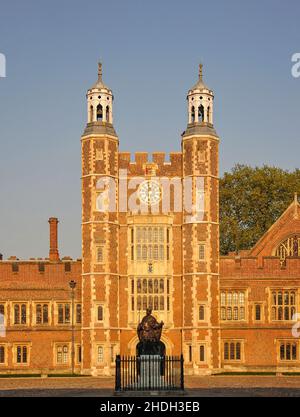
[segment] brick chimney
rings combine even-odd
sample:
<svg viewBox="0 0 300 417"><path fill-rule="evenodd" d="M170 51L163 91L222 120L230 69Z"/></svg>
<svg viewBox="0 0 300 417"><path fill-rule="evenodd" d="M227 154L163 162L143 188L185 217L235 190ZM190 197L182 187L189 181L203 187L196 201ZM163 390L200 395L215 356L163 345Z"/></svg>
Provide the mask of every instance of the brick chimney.
<svg viewBox="0 0 300 417"><path fill-rule="evenodd" d="M49 222L50 228L50 240L49 257L50 261L57 261L59 260L58 243L58 222L59 222L57 218L51 217L48 222Z"/></svg>

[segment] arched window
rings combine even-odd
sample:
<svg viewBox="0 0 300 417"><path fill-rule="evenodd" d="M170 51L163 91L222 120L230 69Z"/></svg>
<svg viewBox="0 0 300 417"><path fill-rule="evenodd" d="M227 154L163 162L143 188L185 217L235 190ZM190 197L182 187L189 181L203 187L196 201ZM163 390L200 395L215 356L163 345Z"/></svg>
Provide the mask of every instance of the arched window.
<svg viewBox="0 0 300 417"><path fill-rule="evenodd" d="M236 343L236 360L240 360L241 358L241 345L238 341L238 343Z"/></svg>
<svg viewBox="0 0 300 417"><path fill-rule="evenodd" d="M46 324L48 323L49 317L49 311L48 311L49 309L48 304L44 304L43 307L42 315L43 323Z"/></svg>
<svg viewBox="0 0 300 417"><path fill-rule="evenodd" d="M191 111L191 122L194 123L195 121L195 108L196 107L192 106Z"/></svg>
<svg viewBox="0 0 300 417"><path fill-rule="evenodd" d="M200 345L199 357L200 361L200 362L204 362L205 360L205 349L204 345Z"/></svg>
<svg viewBox="0 0 300 417"><path fill-rule="evenodd" d="M141 260L141 245L137 245L136 250L136 252L137 260Z"/></svg>
<svg viewBox="0 0 300 417"><path fill-rule="evenodd" d="M198 121L199 123L204 122L204 108L202 104L201 104L198 109Z"/></svg>
<svg viewBox="0 0 300 417"><path fill-rule="evenodd" d="M102 363L104 359L104 351L103 346L98 346L97 351L97 361L98 363Z"/></svg>
<svg viewBox="0 0 300 417"><path fill-rule="evenodd" d="M283 360L285 359L285 345L282 343L280 346L280 359Z"/></svg>
<svg viewBox="0 0 300 417"><path fill-rule="evenodd" d="M76 323L79 324L81 323L82 319L82 311L81 304L77 304L76 307Z"/></svg>
<svg viewBox="0 0 300 417"><path fill-rule="evenodd" d="M232 294L233 293L229 292L227 294L227 305L232 305Z"/></svg>
<svg viewBox="0 0 300 417"><path fill-rule="evenodd" d="M137 229L137 242L141 242L141 229L139 226Z"/></svg>
<svg viewBox="0 0 300 417"><path fill-rule="evenodd" d="M276 320L276 307L272 307L272 312L271 317L272 315L272 320Z"/></svg>
<svg viewBox="0 0 300 417"><path fill-rule="evenodd" d="M5 363L5 348L4 346L0 346L0 362L1 364Z"/></svg>
<svg viewBox="0 0 300 417"><path fill-rule="evenodd" d="M142 259L145 260L147 259L147 246L145 245L143 245L142 252Z"/></svg>
<svg viewBox="0 0 300 417"><path fill-rule="evenodd" d="M26 324L27 320L27 315L26 306L27 305L23 304L21 306L21 324Z"/></svg>
<svg viewBox="0 0 300 417"><path fill-rule="evenodd" d="M164 260L164 246L162 245L160 245L159 250L159 258L160 260Z"/></svg>
<svg viewBox="0 0 300 417"><path fill-rule="evenodd" d="M89 122L92 122L93 120L93 106L90 106L89 117Z"/></svg>
<svg viewBox="0 0 300 417"><path fill-rule="evenodd" d="M226 294L227 293L223 292L221 294L221 304L222 306L226 305Z"/></svg>
<svg viewBox="0 0 300 417"><path fill-rule="evenodd" d="M106 122L110 122L110 111L109 106L106 106Z"/></svg>
<svg viewBox="0 0 300 417"><path fill-rule="evenodd" d="M164 309L164 296L160 296L160 303L159 308L162 312Z"/></svg>
<svg viewBox="0 0 300 417"><path fill-rule="evenodd" d="M98 306L97 309L97 320L99 321L103 321L103 306Z"/></svg>
<svg viewBox="0 0 300 417"><path fill-rule="evenodd" d="M19 305L15 305L14 308L14 324L20 324L20 307Z"/></svg>
<svg viewBox="0 0 300 417"><path fill-rule="evenodd" d="M141 303L141 296L138 296L137 299L137 310L140 311L142 306Z"/></svg>
<svg viewBox="0 0 300 417"><path fill-rule="evenodd" d="M154 245L153 252L153 258L154 260L158 260L158 245Z"/></svg>
<svg viewBox="0 0 300 417"><path fill-rule="evenodd" d="M288 238L284 241L280 243L275 252L275 256L279 257L280 259L281 266L285 266L287 257L299 257L300 255L300 236L295 235L297 236L290 237Z"/></svg>
<svg viewBox="0 0 300 417"><path fill-rule="evenodd" d="M64 345L63 348L63 362L64 364L68 363L68 360L69 350L67 345Z"/></svg>
<svg viewBox="0 0 300 417"><path fill-rule="evenodd" d="M289 360L291 359L291 351L290 347L291 347L289 343L287 343L286 346L286 359Z"/></svg>
<svg viewBox="0 0 300 417"><path fill-rule="evenodd" d="M229 359L229 344L226 342L224 345L224 359L227 360Z"/></svg>
<svg viewBox="0 0 300 417"><path fill-rule="evenodd" d="M97 121L103 121L103 110L102 105L99 104L97 107Z"/></svg>
<svg viewBox="0 0 300 417"><path fill-rule="evenodd" d="M230 343L230 359L233 360L235 359L235 345L234 343Z"/></svg>
<svg viewBox="0 0 300 417"><path fill-rule="evenodd" d="M207 112L207 122L210 123L210 108L208 105Z"/></svg>
<svg viewBox="0 0 300 417"><path fill-rule="evenodd" d="M199 321L203 321L205 318L205 309L204 305L200 305L199 308Z"/></svg>
<svg viewBox="0 0 300 417"><path fill-rule="evenodd" d="M37 324L41 324L42 322L42 308L41 304L37 304L36 307L36 322Z"/></svg>
<svg viewBox="0 0 300 417"><path fill-rule="evenodd" d="M292 360L296 360L297 358L297 347L295 343L293 343L292 346Z"/></svg>

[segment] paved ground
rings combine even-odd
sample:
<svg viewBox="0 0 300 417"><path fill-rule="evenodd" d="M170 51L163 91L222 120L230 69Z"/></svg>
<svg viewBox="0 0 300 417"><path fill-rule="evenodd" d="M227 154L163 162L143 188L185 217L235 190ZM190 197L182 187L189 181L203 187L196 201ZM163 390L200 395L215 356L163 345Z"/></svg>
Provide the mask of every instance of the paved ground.
<svg viewBox="0 0 300 417"><path fill-rule="evenodd" d="M245 396L249 397L258 396L281 396L300 396L300 376L225 376L212 376L208 377L186 377L186 396L207 396L211 397L218 396ZM107 396L113 396L114 378L103 378L77 377L74 378L0 378L0 397L31 396L88 396L92 397ZM135 394L128 394L128 396L135 396Z"/></svg>

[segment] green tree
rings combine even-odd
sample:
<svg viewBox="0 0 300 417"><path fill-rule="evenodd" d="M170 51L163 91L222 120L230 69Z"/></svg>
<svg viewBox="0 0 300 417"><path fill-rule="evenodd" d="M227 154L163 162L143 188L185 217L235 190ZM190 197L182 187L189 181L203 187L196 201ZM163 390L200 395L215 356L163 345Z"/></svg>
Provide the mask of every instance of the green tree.
<svg viewBox="0 0 300 417"><path fill-rule="evenodd" d="M246 165L237 164L230 172L226 172L220 181L220 246L221 254L226 254L230 251L237 251L243 249L250 249L277 219L289 205L294 197L295 192L300 193L300 170L298 169L292 172L275 167L266 166L254 168Z"/></svg>

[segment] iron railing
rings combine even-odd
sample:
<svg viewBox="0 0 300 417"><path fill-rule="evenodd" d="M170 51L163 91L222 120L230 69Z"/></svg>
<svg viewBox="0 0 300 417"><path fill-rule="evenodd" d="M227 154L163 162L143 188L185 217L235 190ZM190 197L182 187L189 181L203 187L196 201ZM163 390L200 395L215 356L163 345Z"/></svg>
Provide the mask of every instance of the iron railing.
<svg viewBox="0 0 300 417"><path fill-rule="evenodd" d="M152 355L130 356L124 356L116 355L115 390L118 391L133 391L156 390L184 390L184 378L183 355L179 356L166 356Z"/></svg>

